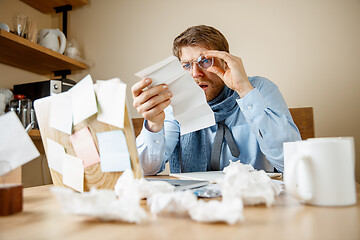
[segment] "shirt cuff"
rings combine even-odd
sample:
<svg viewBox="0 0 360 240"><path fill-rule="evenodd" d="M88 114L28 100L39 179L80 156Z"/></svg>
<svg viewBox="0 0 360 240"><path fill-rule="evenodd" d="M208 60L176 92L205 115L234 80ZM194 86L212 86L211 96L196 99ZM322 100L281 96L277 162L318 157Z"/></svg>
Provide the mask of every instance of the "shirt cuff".
<svg viewBox="0 0 360 240"><path fill-rule="evenodd" d="M248 123L252 123L256 117L260 115L268 106L258 89L255 88L252 90L247 94L246 94L244 98L238 99L236 100L238 104Z"/></svg>
<svg viewBox="0 0 360 240"><path fill-rule="evenodd" d="M160 147L164 142L164 128L163 128L158 132L155 133L150 131L146 128L147 124L147 120L145 118L144 123L141 133L142 138L144 142L147 146L151 146L154 147L158 146Z"/></svg>

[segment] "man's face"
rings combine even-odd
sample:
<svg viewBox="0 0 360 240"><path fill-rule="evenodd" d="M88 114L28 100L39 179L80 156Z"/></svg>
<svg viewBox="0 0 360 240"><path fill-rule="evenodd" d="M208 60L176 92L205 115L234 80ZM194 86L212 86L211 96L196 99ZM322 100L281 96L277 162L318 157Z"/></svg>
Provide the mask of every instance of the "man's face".
<svg viewBox="0 0 360 240"><path fill-rule="evenodd" d="M220 77L213 73L207 71L201 68L196 64L196 60L203 54L203 52L210 50L204 47L198 46L185 46L181 48L181 54L180 59L181 63L189 62L193 61L190 72L195 81L204 91L208 102L214 99L222 90L225 84ZM219 67L223 69L222 63L218 59L214 59L214 65Z"/></svg>

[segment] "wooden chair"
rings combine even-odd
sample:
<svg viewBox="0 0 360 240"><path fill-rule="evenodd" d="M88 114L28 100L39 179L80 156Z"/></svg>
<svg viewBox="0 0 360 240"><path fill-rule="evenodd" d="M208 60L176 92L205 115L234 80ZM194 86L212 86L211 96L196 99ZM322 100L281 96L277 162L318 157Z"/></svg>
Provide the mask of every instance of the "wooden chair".
<svg viewBox="0 0 360 240"><path fill-rule="evenodd" d="M300 108L291 108L289 109L294 121L298 128L300 132L301 136L302 139L305 140L309 138L314 138L315 135L314 130L314 125L313 108L311 107L304 107ZM134 128L135 135L136 137L140 134L143 124L144 119L142 118L133 118L132 120Z"/></svg>
<svg viewBox="0 0 360 240"><path fill-rule="evenodd" d="M301 108L289 108L291 114L295 124L296 124L300 132L302 140L305 140L309 138L314 138L315 136L314 127L314 123L313 108L311 107L303 107Z"/></svg>
<svg viewBox="0 0 360 240"><path fill-rule="evenodd" d="M137 137L140 133L142 129L144 120L144 118L132 118L132 121L134 129L135 137Z"/></svg>

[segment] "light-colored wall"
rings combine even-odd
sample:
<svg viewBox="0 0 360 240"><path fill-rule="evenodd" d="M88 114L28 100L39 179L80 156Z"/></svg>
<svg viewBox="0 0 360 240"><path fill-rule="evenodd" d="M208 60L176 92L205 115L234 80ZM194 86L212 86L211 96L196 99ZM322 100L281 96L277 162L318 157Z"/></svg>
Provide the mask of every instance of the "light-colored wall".
<svg viewBox="0 0 360 240"><path fill-rule="evenodd" d="M298 1L234 0L182 1L160 0L90 0L87 6L72 11L69 15L69 37L77 40L85 57L93 63L91 69L73 75L72 79L79 80L89 72L96 79L105 79L119 77L128 84L128 99L131 99L130 88L138 79L133 75L137 71L166 57L171 54L172 40L188 26L200 24L212 25L222 31L229 41L231 53L241 57L249 76L259 75L267 77L277 84L290 107L313 106L315 116L315 133L317 137L334 136L354 136L357 147L357 160L356 169L358 182L360 182L360 96L359 92L360 88L360 2L356 0L310 0ZM0 87L9 86L9 80L21 80L25 77L35 79L32 74L0 65ZM60 17L51 17L51 24L55 26L60 23ZM131 112L134 117L139 116L133 108ZM11 2L0 0L0 10L3 2Z"/></svg>

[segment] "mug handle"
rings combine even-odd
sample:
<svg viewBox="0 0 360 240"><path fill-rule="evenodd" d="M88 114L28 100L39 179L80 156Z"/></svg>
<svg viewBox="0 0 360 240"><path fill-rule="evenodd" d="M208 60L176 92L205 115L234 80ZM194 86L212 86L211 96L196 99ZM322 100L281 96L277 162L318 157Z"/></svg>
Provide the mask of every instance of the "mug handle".
<svg viewBox="0 0 360 240"><path fill-rule="evenodd" d="M65 50L66 46L66 42L67 42L66 38L63 32L62 32L58 29L57 28L58 32L57 30L57 35L60 39L60 47L58 52L61 54L63 54Z"/></svg>
<svg viewBox="0 0 360 240"><path fill-rule="evenodd" d="M306 171L310 172L309 171L310 169L311 157L308 155L299 155L301 154L294 156L291 161L295 161L293 167L290 171L291 175L289 179L289 184L287 185L287 189L291 195L292 195L296 198L301 201L308 201L312 199L313 197L313 193L309 192L304 193L300 192L297 186L297 181L296 181L298 174L298 164L303 161Z"/></svg>

